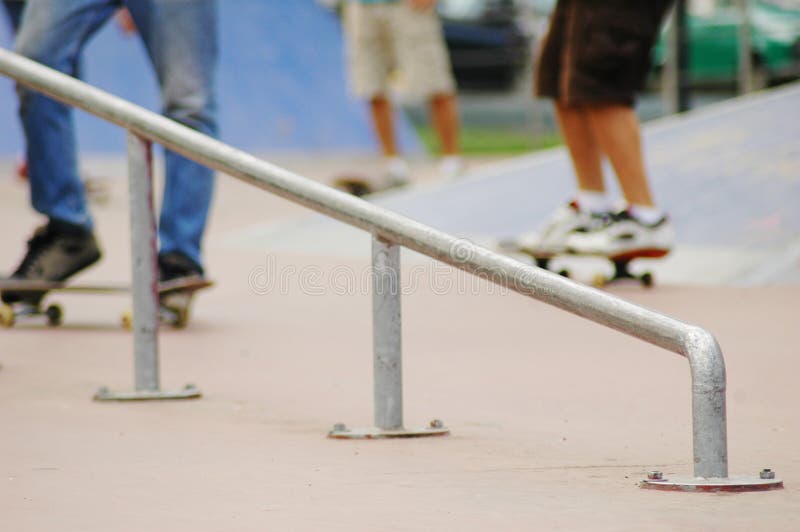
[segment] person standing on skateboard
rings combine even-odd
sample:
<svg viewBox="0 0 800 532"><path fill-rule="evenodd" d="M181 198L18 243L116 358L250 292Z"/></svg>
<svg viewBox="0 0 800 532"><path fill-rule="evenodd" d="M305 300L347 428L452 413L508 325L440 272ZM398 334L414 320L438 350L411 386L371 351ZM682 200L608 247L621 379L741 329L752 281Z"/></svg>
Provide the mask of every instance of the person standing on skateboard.
<svg viewBox="0 0 800 532"><path fill-rule="evenodd" d="M550 27L540 54L535 82L537 96L553 98L558 123L571 158L578 185L576 197L566 205L558 209L542 230L520 237L520 245L543 256L573 253L614 255L663 256L673 247L674 233L668 217L655 203L649 187L642 151L639 123L634 110L635 95L643 86L649 71L651 49L657 37L662 20L672 4L672 0L608 0L601 2L585 0L559 0L551 19ZM614 210L614 203L606 191L602 167L603 156L609 158L627 203L625 210Z"/></svg>
<svg viewBox="0 0 800 532"><path fill-rule="evenodd" d="M17 53L75 77L84 45L120 7L127 7L145 46L160 85L165 116L208 135L217 135L214 82L217 54L217 0L27 0L16 42ZM22 86L19 92L21 118L26 139L32 205L49 220L34 232L24 257L12 275L13 280L63 281L99 260L101 253L95 237L92 217L88 211L85 190L78 173L73 115L70 108ZM201 260L201 243L212 198L214 178L212 170L167 150L166 157L166 180L159 226L160 250L158 260L161 281L203 275ZM3 291L2 302L37 304L45 294Z"/></svg>
<svg viewBox="0 0 800 532"><path fill-rule="evenodd" d="M409 166L399 154L394 134L393 108L388 96L390 75L396 70L400 72L411 96L425 99L429 102L432 121L440 140L443 156L439 165L439 173L444 177L454 177L463 170L463 162L459 154L459 122L454 81L440 21L435 10L436 0L347 0L344 6L345 30L351 87L356 95L369 101L372 123L378 138L384 160L385 186L400 186L409 182Z"/></svg>

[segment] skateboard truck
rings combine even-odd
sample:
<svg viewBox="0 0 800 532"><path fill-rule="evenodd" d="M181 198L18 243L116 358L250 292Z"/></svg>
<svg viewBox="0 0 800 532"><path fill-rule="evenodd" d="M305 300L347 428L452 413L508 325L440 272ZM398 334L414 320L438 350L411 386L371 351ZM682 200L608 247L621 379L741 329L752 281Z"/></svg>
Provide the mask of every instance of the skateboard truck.
<svg viewBox="0 0 800 532"><path fill-rule="evenodd" d="M550 263L553 257L532 257L534 260L537 267L556 273L566 278L570 278L570 272L567 268L562 268L558 270L554 270L550 269Z"/></svg>
<svg viewBox="0 0 800 532"><path fill-rule="evenodd" d="M646 272L642 274L636 274L630 271L628 267L633 258L627 258L623 259L610 259L614 267L614 274L609 277L602 274L594 275L592 283L594 287L602 287L610 283L623 280L632 280L640 282L643 286L648 288L653 286L654 279L651 272Z"/></svg>

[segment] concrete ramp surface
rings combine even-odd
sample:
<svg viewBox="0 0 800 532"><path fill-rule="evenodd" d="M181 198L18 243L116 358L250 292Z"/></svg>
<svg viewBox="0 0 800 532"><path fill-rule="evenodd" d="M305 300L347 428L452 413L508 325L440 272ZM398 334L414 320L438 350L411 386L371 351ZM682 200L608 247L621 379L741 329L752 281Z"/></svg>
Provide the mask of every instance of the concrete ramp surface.
<svg viewBox="0 0 800 532"><path fill-rule="evenodd" d="M780 284L800 281L800 141L800 83L720 103L680 116L666 118L644 125L646 159L657 201L670 213L678 235L678 247L666 260L651 264L659 281L669 284L740 285ZM534 229L575 190L572 169L565 149L560 148L478 168L460 181L430 184L376 198L375 202L432 226L479 243L489 243ZM255 227L231 238L237 243L268 248L300 250L324 234L321 246L334 257L361 253L365 237L360 232L320 217L312 217L290 228L268 225ZM562 263L581 274L609 265L590 259L562 259ZM616 192L614 174L607 168L606 177Z"/></svg>

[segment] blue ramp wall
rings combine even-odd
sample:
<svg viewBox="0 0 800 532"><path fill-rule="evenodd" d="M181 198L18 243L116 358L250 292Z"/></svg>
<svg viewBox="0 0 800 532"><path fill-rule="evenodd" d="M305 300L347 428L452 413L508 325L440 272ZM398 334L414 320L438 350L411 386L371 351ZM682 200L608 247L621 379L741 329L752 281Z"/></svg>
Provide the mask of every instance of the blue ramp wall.
<svg viewBox="0 0 800 532"><path fill-rule="evenodd" d="M234 146L253 152L278 153L303 151L359 153L377 153L377 146L369 124L366 105L347 94L340 22L335 15L312 0L219 0L221 53L218 75L221 138ZM90 42L84 58L84 79L96 86L153 110L159 110L157 87L138 37L124 37L111 20ZM80 111L77 118L81 151L95 153L124 153L124 131ZM18 154L22 149L22 137L17 117L17 103L10 80L0 77L0 156ZM419 153L423 149L409 124L402 116L398 129L401 145L406 152ZM11 32L4 14L0 18L0 45L11 48Z"/></svg>

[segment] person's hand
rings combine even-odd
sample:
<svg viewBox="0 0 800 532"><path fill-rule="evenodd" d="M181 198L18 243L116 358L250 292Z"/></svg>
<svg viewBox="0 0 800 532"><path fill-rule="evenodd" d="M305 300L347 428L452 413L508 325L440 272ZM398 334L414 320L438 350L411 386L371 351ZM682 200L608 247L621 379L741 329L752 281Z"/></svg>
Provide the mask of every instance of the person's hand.
<svg viewBox="0 0 800 532"><path fill-rule="evenodd" d="M124 35L132 35L136 33L137 29L130 13L126 8L122 8L117 11L115 16L117 25Z"/></svg>
<svg viewBox="0 0 800 532"><path fill-rule="evenodd" d="M436 4L437 0L405 0L413 9L421 11L432 9Z"/></svg>

